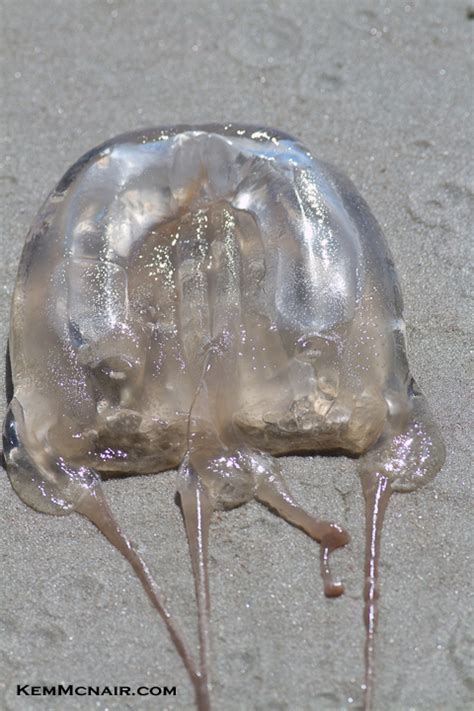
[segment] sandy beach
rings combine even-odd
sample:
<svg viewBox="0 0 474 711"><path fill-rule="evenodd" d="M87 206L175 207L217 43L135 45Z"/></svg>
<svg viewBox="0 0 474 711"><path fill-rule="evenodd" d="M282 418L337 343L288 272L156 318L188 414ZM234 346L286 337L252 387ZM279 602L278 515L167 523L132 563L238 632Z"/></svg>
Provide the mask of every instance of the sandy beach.
<svg viewBox="0 0 474 711"><path fill-rule="evenodd" d="M0 353L6 352L11 297L24 238L43 200L71 164L89 149L116 134L144 126L228 121L274 126L299 137L315 155L336 165L355 182L386 234L402 285L411 369L427 397L445 438L448 460L436 480L418 493L393 496L387 513L382 550L380 620L377 647L375 711L461 711L473 703L474 675L468 660L474 638L471 590L472 506L469 479L472 456L472 416L469 411L469 344L472 331L472 285L473 147L473 9L466 0L325 0L249 2L245 0L183 0L177 4L150 0L0 0L1 116ZM213 651L213 697L215 711L347 711L360 708L363 673L363 500L354 460L341 457L284 457L281 467L294 495L312 511L343 524L352 534L351 544L333 556L333 569L344 581L347 593L334 601L324 598L318 567L319 549L309 539L256 503L213 517L210 545ZM56 517L38 514L19 501L2 469L0 537L3 562L0 589L0 707L6 711L154 711L194 709L191 685L173 646L131 570L99 533L80 516ZM144 555L193 645L197 645L193 583L180 511L174 502L175 473L105 481L105 492L123 528ZM17 685L62 685L176 686L176 697L18 697ZM0 416L6 410L2 376Z"/></svg>

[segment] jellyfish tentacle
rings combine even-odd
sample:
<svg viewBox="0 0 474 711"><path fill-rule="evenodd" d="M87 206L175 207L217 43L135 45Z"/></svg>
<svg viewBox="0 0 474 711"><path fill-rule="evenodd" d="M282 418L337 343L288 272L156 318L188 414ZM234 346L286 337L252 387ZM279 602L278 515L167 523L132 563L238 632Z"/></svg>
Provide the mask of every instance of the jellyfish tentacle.
<svg viewBox="0 0 474 711"><path fill-rule="evenodd" d="M372 706L375 658L375 638L378 620L379 574L378 570L380 557L383 520L392 490L389 479L385 476L378 473L366 471L361 475L365 504L366 534L364 571L365 575L364 588L364 620L366 628L366 634L364 654L365 659L364 696L364 711L370 711Z"/></svg>
<svg viewBox="0 0 474 711"><path fill-rule="evenodd" d="M187 457L180 468L178 478L178 489L191 559L195 588L195 593L198 611L198 626L200 657L200 663L199 682L196 686L196 699L199 710L204 711L210 708L209 694L210 680L210 600L208 570L208 542L210 521L214 508L205 484Z"/></svg>
<svg viewBox="0 0 474 711"><path fill-rule="evenodd" d="M11 400L5 423L3 436L9 476L13 486L25 503L42 512L59 515L77 512L93 523L110 543L121 553L133 568L152 604L162 618L195 688L199 687L200 679L196 666L183 635L164 603L160 591L145 562L118 525L105 499L99 474L93 469L84 466L75 468L67 463L52 449L47 440L39 441L28 430L23 407L19 398L15 397Z"/></svg>
<svg viewBox="0 0 474 711"><path fill-rule="evenodd" d="M293 498L283 480L275 462L273 461L270 469L266 469L260 465L260 470L258 476L258 482L255 497L258 501L267 506L292 525L301 529L321 546L321 572L324 584L325 596L334 597L341 595L345 591L341 582L333 581L329 566L329 553L339 547L346 545L349 541L349 535L343 528L336 524L318 519L304 510Z"/></svg>
<svg viewBox="0 0 474 711"><path fill-rule="evenodd" d="M132 567L143 587L153 606L158 612L165 624L175 647L181 658L195 688L199 685L199 677L196 666L183 635L167 608L157 585L147 565L142 557L119 527L106 501L101 488L97 486L95 490L84 495L77 504L75 510L95 525L104 536L125 558Z"/></svg>
<svg viewBox="0 0 474 711"><path fill-rule="evenodd" d="M426 400L413 378L409 381L406 404L402 408L390 392L386 394L389 415L383 433L373 449L369 450L360 460L359 470L365 502L366 536L364 570L364 620L366 631L365 647L364 696L364 711L370 711L373 705L373 695L375 672L375 642L378 620L379 570L383 521L392 491L409 492L428 484L440 469L445 459L445 448L438 428L435 423Z"/></svg>

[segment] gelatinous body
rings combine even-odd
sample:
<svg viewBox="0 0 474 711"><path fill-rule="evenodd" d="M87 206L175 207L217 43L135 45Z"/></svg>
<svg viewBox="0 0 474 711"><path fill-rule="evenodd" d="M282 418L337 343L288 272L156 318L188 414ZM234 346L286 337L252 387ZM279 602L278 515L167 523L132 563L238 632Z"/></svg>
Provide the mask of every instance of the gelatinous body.
<svg viewBox="0 0 474 711"><path fill-rule="evenodd" d="M292 137L269 129L213 125L156 129L120 136L90 152L69 170L44 205L26 241L14 296L10 348L14 394L4 427L5 458L12 485L25 502L39 510L58 514L76 511L90 518L130 561L167 625L193 682L199 708L208 708L208 655L207 528L213 509L234 507L256 498L321 543L321 566L327 595L339 595L344 588L330 578L328 552L348 542L348 535L336 524L318 521L299 507L283 483L274 454L334 451L357 455L367 504L366 607L366 708L371 703L377 589L376 581L381 519L391 490L411 490L431 480L444 461L444 447L423 398L410 375L406 358L401 296L393 264L379 226L351 183L333 168L317 160ZM113 520L100 490L100 472L153 473L179 466L178 485L195 575L200 627L200 661L197 665L160 599L146 567Z"/></svg>

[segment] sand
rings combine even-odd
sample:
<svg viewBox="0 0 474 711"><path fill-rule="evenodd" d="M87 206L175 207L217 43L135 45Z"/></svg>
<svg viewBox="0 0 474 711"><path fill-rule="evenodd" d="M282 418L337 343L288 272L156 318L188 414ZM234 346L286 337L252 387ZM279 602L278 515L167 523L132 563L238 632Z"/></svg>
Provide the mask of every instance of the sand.
<svg viewBox="0 0 474 711"><path fill-rule="evenodd" d="M394 496L388 511L383 543L382 583L375 711L468 709L474 686L468 651L474 635L469 602L472 539L469 465L471 460L468 392L469 302L469 229L473 203L471 157L474 139L468 115L472 109L472 28L467 1L441 0L396 2L295 0L291 2L197 1L2 0L1 7L2 100L1 121L0 350L6 349L11 294L24 237L40 204L71 163L92 146L118 133L142 126L186 122L229 121L273 125L300 137L315 154L347 171L366 198L388 237L404 292L410 362L443 430L448 453L446 465L436 480L419 493ZM343 458L284 458L283 470L295 496L311 510L339 521L352 532L352 544L334 556L334 567L346 583L347 593L337 601L324 599L317 563L318 551L306 537L255 503L214 518L211 534L211 577L214 655L214 709L313 710L359 709L363 668L362 582L363 526L362 500L354 462ZM54 518L31 511L15 496L5 474L0 479L3 574L1 584L0 707L6 711L192 709L191 687L164 629L124 560L81 517ZM174 474L106 481L105 491L120 522L146 557L189 637L194 636L195 618L190 569L180 515L174 500ZM18 697L16 684L58 684L176 686L176 697Z"/></svg>

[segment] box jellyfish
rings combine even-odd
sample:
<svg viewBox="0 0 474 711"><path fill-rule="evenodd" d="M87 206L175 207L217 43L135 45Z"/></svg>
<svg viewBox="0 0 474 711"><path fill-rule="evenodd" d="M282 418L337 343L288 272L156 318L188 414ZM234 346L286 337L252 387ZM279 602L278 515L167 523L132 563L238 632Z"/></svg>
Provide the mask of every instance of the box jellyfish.
<svg viewBox="0 0 474 711"><path fill-rule="evenodd" d="M88 518L129 561L166 626L192 682L199 711L210 709L210 611L207 560L209 523L213 512L257 500L318 542L324 590L329 597L341 595L344 585L331 577L329 553L350 541L347 532L335 522L319 520L295 501L280 473L280 455L331 452L356 457L366 504L364 705L372 708L381 528L387 503L392 491L411 491L431 481L444 462L444 447L426 402L408 369L400 290L391 256L376 220L350 181L334 168L318 160L293 137L271 129L228 124L152 129L118 136L86 154L67 173L46 200L26 240L14 293L9 348L13 391L4 426L4 457L13 488L28 506L54 515L76 512ZM199 651L194 655L163 601L147 565L116 522L101 489L101 474L151 474L177 467L177 484L194 574L199 636Z"/></svg>

